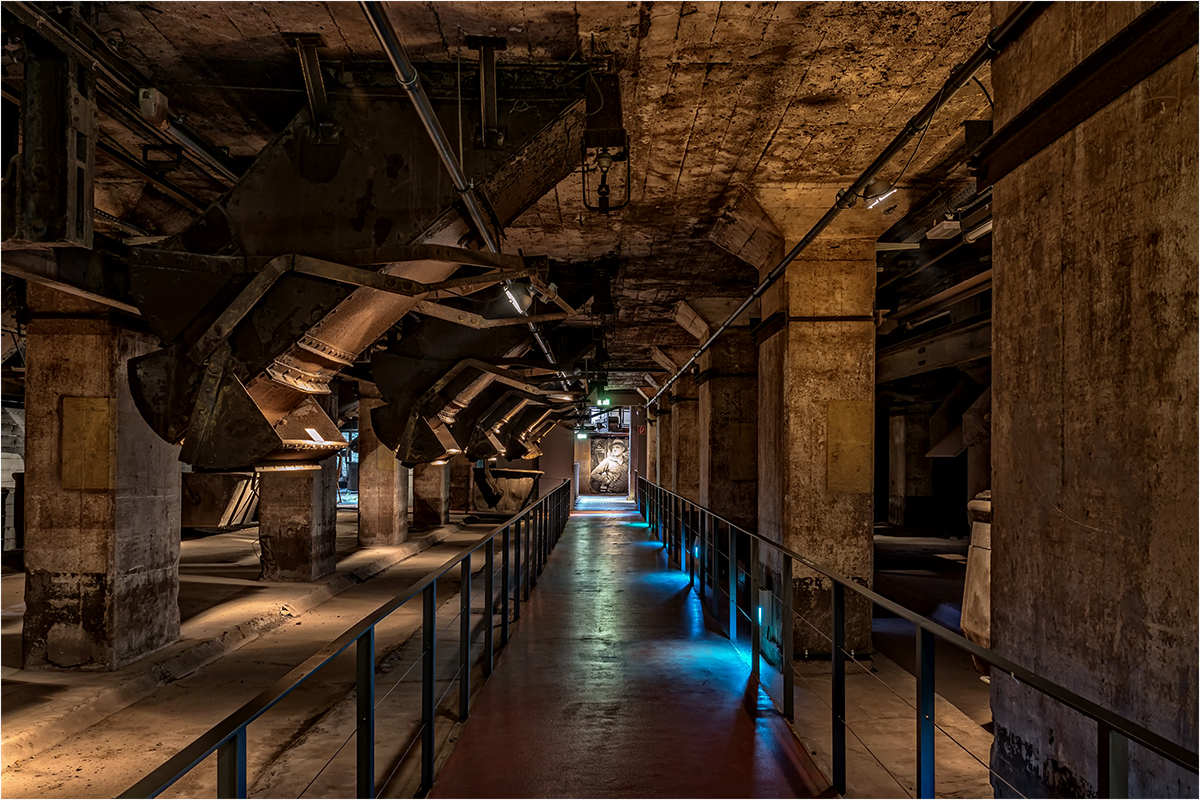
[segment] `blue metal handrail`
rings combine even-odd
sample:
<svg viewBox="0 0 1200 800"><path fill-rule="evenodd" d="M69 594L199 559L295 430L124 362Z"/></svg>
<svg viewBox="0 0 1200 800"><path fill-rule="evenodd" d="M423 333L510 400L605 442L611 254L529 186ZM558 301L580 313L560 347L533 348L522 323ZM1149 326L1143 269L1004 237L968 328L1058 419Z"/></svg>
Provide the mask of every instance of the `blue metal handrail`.
<svg viewBox="0 0 1200 800"><path fill-rule="evenodd" d="M1133 741L1196 774L1199 770L1197 753L1169 740L965 638L939 624L794 551L742 527L638 475L636 496L639 512L694 582L699 561L702 591L705 583L704 564L712 568L707 578L715 604L717 581L716 535L718 524L729 528L728 560L730 639L736 639L736 623L739 612L749 619L751 628L751 672L757 680L759 667L760 625L756 615L743 613L737 607L737 532L751 538L748 565L758 564L758 548L763 544L783 554L782 599L785 620L796 613L792 610L792 560L831 579L833 722L833 789L844 794L846 787L845 756L845 592L846 588L916 625L917 633L917 796L934 797L934 640L939 637L1000 671L1098 722L1098 795L1112 797L1128 796L1128 741ZM792 667L792 624L782 625L783 714L794 722ZM747 569L751 599L757 596L757 568Z"/></svg>
<svg viewBox="0 0 1200 800"><path fill-rule="evenodd" d="M247 726L350 647L356 646L357 742L357 798L375 798L375 626L419 595L423 600L423 620L421 760L421 789L427 792L434 780L435 647L436 581L460 566L462 631L460 638L460 719L468 718L470 702L470 649L471 555L484 548L486 608L494 603L495 539L500 536L502 553L501 648L507 646L510 630L510 587L513 591L512 620L519 620L522 595L528 600L531 587L561 535L571 511L571 479L566 479L543 499L497 526L470 548L452 558L400 594L392 598L226 718L121 794L122 798L156 797L216 751L217 755L217 797L247 797ZM483 673L485 679L491 674L495 659L494 623L485 626ZM525 536L525 561L522 557L522 532Z"/></svg>

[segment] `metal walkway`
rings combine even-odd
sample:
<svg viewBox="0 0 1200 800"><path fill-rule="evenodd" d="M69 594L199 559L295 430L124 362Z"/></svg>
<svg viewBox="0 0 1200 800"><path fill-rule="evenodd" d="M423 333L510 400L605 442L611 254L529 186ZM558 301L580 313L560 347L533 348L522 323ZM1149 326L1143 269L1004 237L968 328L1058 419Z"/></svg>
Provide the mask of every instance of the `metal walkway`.
<svg viewBox="0 0 1200 800"><path fill-rule="evenodd" d="M666 568L665 556L630 502L584 497L580 501L531 598L515 635L472 710L471 717L434 786L434 797L810 797L827 785L768 700L749 680L749 666L720 631L708 629L701 606L686 574Z"/></svg>

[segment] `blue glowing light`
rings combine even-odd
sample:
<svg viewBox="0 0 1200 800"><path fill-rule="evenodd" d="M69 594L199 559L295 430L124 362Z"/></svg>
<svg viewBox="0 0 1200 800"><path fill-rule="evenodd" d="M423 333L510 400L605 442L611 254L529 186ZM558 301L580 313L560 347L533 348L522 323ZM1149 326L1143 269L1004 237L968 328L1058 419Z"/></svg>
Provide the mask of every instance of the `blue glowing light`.
<svg viewBox="0 0 1200 800"><path fill-rule="evenodd" d="M757 612L759 626L760 625L762 624L762 611L763 611L762 607L758 607Z"/></svg>
<svg viewBox="0 0 1200 800"><path fill-rule="evenodd" d="M694 548L694 557L699 559L700 555L700 548L697 544Z"/></svg>

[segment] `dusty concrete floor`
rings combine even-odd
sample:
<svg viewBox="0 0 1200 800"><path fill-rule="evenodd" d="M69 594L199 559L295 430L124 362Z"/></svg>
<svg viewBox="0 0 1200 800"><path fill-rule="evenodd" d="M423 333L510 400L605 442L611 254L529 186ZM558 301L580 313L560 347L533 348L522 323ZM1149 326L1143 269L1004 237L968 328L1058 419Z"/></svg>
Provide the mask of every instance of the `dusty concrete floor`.
<svg viewBox="0 0 1200 800"><path fill-rule="evenodd" d="M961 634L960 623L968 540L880 534L875 537L875 587L878 592L940 623L952 631ZM991 732L990 686L981 681L969 655L940 639L936 643L935 675L938 692L971 719ZM915 636L912 624L876 607L873 628L873 640L877 650L910 674L915 674Z"/></svg>
<svg viewBox="0 0 1200 800"><path fill-rule="evenodd" d="M115 673L26 672L19 669L23 575L3 575L3 721L5 746L4 794L23 797L113 797L374 609L490 531L491 525L464 525L461 519L397 548L357 548L355 513L339 512L338 573L314 584L258 583L255 529L183 541L180 606L184 621L182 642ZM250 727L251 781L268 772L283 750L353 690L353 660L344 656ZM377 628L378 654L382 662L419 628L419 611L403 608ZM215 769L203 765L164 796L212 796ZM223 633L234 643L205 664L192 664L197 642L218 641ZM157 670L188 672L155 688L144 686L148 665ZM44 720L84 715L91 724L45 726ZM439 582L440 599L451 600L458 591L457 579ZM248 635L246 625L259 629Z"/></svg>

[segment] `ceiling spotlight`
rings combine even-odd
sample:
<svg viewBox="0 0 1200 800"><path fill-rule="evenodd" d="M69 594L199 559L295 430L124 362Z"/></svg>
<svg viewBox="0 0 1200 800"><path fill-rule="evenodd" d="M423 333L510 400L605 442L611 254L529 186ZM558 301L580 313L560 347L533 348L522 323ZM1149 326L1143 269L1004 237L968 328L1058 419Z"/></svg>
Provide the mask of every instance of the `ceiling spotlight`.
<svg viewBox="0 0 1200 800"><path fill-rule="evenodd" d="M885 180L877 178L870 182L864 191L863 197L867 202L867 208L873 208L896 192L895 185Z"/></svg>

